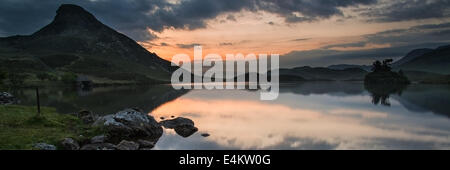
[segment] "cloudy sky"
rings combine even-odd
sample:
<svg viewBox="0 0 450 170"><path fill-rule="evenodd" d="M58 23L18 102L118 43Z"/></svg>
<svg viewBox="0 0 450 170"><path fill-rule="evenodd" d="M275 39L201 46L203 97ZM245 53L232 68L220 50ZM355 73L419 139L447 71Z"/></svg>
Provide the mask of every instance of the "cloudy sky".
<svg viewBox="0 0 450 170"><path fill-rule="evenodd" d="M223 56L229 53L269 53L276 53L281 55L280 60L282 67L290 67L306 65L317 66L324 66L341 63L368 64L373 60L379 58L398 58L415 48L435 48L441 45L450 44L450 0L78 0L74 1L66 0L1 0L0 5L0 36L9 36L19 34L31 34L52 21L59 4L70 3L80 5L95 15L100 21L125 34L137 41L150 51L155 52L161 57L168 60L174 55L180 53L193 54L193 45L197 44L202 45L204 54L211 53L217 53Z"/></svg>

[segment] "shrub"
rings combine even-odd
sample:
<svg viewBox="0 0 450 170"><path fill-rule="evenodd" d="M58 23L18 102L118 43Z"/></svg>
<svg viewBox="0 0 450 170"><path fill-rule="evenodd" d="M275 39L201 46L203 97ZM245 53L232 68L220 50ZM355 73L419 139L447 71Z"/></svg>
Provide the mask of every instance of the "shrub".
<svg viewBox="0 0 450 170"><path fill-rule="evenodd" d="M77 75L75 73L69 72L64 73L61 77L61 81L63 81L65 83L75 83L77 78Z"/></svg>
<svg viewBox="0 0 450 170"><path fill-rule="evenodd" d="M12 86L17 87L23 86L25 80L27 76L26 74L13 73L9 73L8 76L8 78Z"/></svg>

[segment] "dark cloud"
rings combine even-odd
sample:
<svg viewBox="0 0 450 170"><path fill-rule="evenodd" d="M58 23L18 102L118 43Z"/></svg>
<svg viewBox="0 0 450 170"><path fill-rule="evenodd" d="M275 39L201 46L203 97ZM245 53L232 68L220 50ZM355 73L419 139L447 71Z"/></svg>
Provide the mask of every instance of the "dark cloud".
<svg viewBox="0 0 450 170"><path fill-rule="evenodd" d="M272 25L275 25L275 23L271 21L266 24Z"/></svg>
<svg viewBox="0 0 450 170"><path fill-rule="evenodd" d="M18 34L30 34L49 23L52 19L58 6L64 3L70 3L79 5L91 12L101 21L136 40L149 40L158 38L147 31L148 28L156 32L162 31L169 28L180 29L195 29L207 27L207 21L223 14L227 16L227 20L237 20L232 13L245 10L254 12L263 11L281 16L287 23L308 22L329 18L333 16L339 16L346 18L342 9L348 7L358 7L359 12L373 20L381 22L385 22L432 18L444 18L449 16L450 0L435 0L423 1L419 0L401 1L393 1L386 5L375 0L225 0L182 0L177 3L171 3L166 0L129 0L125 1L109 0L94 1L90 0L44 0L40 1L30 0L8 0L0 2L0 36L6 36ZM361 5L368 5L368 8L362 8Z"/></svg>
<svg viewBox="0 0 450 170"><path fill-rule="evenodd" d="M126 34L137 40L151 39L155 36L143 36L148 28L158 32L168 28L183 29L193 29L204 28L207 26L206 21L215 18L221 14L237 12L244 10L255 11L265 11L273 13L286 18L286 22L296 22L314 20L342 14L342 11L338 8L362 4L367 4L374 3L376 0L318 0L314 1L306 0L229 0L225 1L221 0L185 0L178 3L170 3L164 0L133 0L127 1L105 0L100 1L82 0L46 0L37 2L32 0L20 0L14 1L8 0L0 2L0 31L3 36L17 34L29 34L50 22L53 17L58 6L64 3L71 3L79 5L85 8L99 18L101 21ZM234 15L228 15L227 20L235 20ZM295 15L297 13L301 14L302 17Z"/></svg>
<svg viewBox="0 0 450 170"><path fill-rule="evenodd" d="M159 44L161 45L159 46L168 46L170 45L164 42L163 42Z"/></svg>
<svg viewBox="0 0 450 170"><path fill-rule="evenodd" d="M291 40L292 41L306 41L312 39L310 38L300 38Z"/></svg>
<svg viewBox="0 0 450 170"><path fill-rule="evenodd" d="M192 43L190 44L176 44L176 46L180 48L189 49L194 48L194 46L199 46L203 44L196 43Z"/></svg>
<svg viewBox="0 0 450 170"><path fill-rule="evenodd" d="M349 43L339 44L329 45L321 48L325 49L329 49L339 47L345 48L352 47L362 47L366 46L367 43L365 42L357 42L353 43Z"/></svg>
<svg viewBox="0 0 450 170"><path fill-rule="evenodd" d="M236 21L236 18L232 15L228 15L226 19L232 21Z"/></svg>
<svg viewBox="0 0 450 170"><path fill-rule="evenodd" d="M228 42L224 42L219 44L221 46L229 46L234 44L229 42Z"/></svg>
<svg viewBox="0 0 450 170"><path fill-rule="evenodd" d="M450 17L450 0L401 0L399 1L391 1L389 5L380 5L379 7L369 8L365 10L362 14L371 18L371 20L379 22L389 22L402 21L415 20L435 18L445 18Z"/></svg>
<svg viewBox="0 0 450 170"><path fill-rule="evenodd" d="M341 16L344 14L340 8L362 5L375 4L378 0L312 0L314 1L308 0L263 0L256 2L259 8L269 12L274 13L280 16L285 18L285 22L290 23L310 21L313 21L326 18L337 15Z"/></svg>

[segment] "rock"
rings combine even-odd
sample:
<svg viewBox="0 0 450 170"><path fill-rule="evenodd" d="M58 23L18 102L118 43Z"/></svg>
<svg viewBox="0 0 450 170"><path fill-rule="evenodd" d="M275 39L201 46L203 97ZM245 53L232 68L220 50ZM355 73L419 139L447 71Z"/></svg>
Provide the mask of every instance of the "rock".
<svg viewBox="0 0 450 170"><path fill-rule="evenodd" d="M194 122L191 120L187 118L179 117L178 117L174 119L161 121L162 126L164 126L166 128L172 129L178 126L186 126L184 125L190 126L194 126Z"/></svg>
<svg viewBox="0 0 450 170"><path fill-rule="evenodd" d="M183 126L178 126L174 128L175 132L179 135L186 138L187 137L191 136L193 134L198 131L198 128L197 128L193 126L187 125L181 125Z"/></svg>
<svg viewBox="0 0 450 170"><path fill-rule="evenodd" d="M69 150L79 150L80 148L79 144L74 140L71 138L66 138L61 142L61 146L62 145L64 149Z"/></svg>
<svg viewBox="0 0 450 170"><path fill-rule="evenodd" d="M93 113L93 112L87 110L83 110L79 112L78 111L77 117L81 119L85 124L90 124L96 121L99 117L99 115Z"/></svg>
<svg viewBox="0 0 450 170"><path fill-rule="evenodd" d="M17 103L17 101L15 97L11 94L6 92L0 92L0 105L4 105L13 104Z"/></svg>
<svg viewBox="0 0 450 170"><path fill-rule="evenodd" d="M106 140L106 136L104 135L98 135L100 136L96 136L92 138L91 138L90 142L93 144L98 143L104 143Z"/></svg>
<svg viewBox="0 0 450 170"><path fill-rule="evenodd" d="M152 148L141 148L138 150L152 150Z"/></svg>
<svg viewBox="0 0 450 170"><path fill-rule="evenodd" d="M39 150L56 150L56 146L45 143L35 143L37 144L33 145L33 147Z"/></svg>
<svg viewBox="0 0 450 170"><path fill-rule="evenodd" d="M109 143L97 143L95 144L87 144L81 147L81 150L115 150L116 148L117 147L113 144Z"/></svg>
<svg viewBox="0 0 450 170"><path fill-rule="evenodd" d="M155 144L155 143L150 141L144 140L139 139L137 142L139 144L140 148L153 148Z"/></svg>
<svg viewBox="0 0 450 170"><path fill-rule="evenodd" d="M198 128L195 127L193 121L187 118L179 117L178 117L174 119L161 121L162 126L169 129L174 129L177 134L183 137L187 137L193 134L198 131Z"/></svg>
<svg viewBox="0 0 450 170"><path fill-rule="evenodd" d="M200 136L207 137L211 135L207 133L203 133L204 134L200 134L202 135Z"/></svg>
<svg viewBox="0 0 450 170"><path fill-rule="evenodd" d="M144 113L144 112L141 108L137 107L133 107L132 109L139 112Z"/></svg>
<svg viewBox="0 0 450 170"><path fill-rule="evenodd" d="M143 139L141 138L149 139L157 139L162 136L163 130L161 126L153 117L143 113L137 111L133 109L126 109L115 114L107 115L99 118L98 120L94 122L93 126L104 126L104 127L108 134L107 133L108 138L114 141L121 141L121 139Z"/></svg>
<svg viewBox="0 0 450 170"><path fill-rule="evenodd" d="M131 141L122 140L117 146L117 149L120 150L138 150L139 148L139 144L136 143Z"/></svg>

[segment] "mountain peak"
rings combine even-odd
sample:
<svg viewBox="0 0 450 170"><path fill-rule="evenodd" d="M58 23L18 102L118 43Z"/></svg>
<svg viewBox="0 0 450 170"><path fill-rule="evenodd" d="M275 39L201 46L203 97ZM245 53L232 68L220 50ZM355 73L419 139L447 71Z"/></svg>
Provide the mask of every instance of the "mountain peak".
<svg viewBox="0 0 450 170"><path fill-rule="evenodd" d="M77 5L69 4L64 4L60 6L56 12L57 14L52 22L48 25L42 29L35 33L35 35L48 35L57 34L69 31L73 33L81 30L90 31L97 29L104 25L95 18L96 17L81 7ZM78 31L73 31L77 29Z"/></svg>
<svg viewBox="0 0 450 170"><path fill-rule="evenodd" d="M85 18L95 19L95 17L87 11L81 7L77 5L71 4L62 4L57 10L56 12L57 14L56 18L61 17L87 17Z"/></svg>

